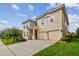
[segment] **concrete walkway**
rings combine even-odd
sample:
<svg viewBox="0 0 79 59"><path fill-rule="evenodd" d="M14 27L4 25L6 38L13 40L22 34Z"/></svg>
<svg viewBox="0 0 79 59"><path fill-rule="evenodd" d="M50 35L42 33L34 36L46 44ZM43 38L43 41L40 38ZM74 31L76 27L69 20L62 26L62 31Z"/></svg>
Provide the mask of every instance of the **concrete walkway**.
<svg viewBox="0 0 79 59"><path fill-rule="evenodd" d="M42 49L43 49L49 46L50 45L55 43L57 41L53 40L28 40L28 41L14 44L6 46L1 42L0 43L0 56L31 56Z"/></svg>
<svg viewBox="0 0 79 59"><path fill-rule="evenodd" d="M14 56L14 54L3 44L0 40L0 56Z"/></svg>
<svg viewBox="0 0 79 59"><path fill-rule="evenodd" d="M14 52L16 54L14 55L21 56L31 56L42 49L43 49L49 46L50 45L55 43L57 41L52 40L54 41L48 40L29 40L26 42L18 43L16 44L8 45L8 48Z"/></svg>

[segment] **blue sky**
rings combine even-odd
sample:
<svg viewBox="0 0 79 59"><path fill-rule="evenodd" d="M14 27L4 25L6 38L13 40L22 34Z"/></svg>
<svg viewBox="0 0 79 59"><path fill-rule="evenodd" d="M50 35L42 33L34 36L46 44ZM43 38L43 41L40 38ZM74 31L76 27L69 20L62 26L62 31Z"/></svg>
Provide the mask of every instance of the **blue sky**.
<svg viewBox="0 0 79 59"><path fill-rule="evenodd" d="M54 8L60 4L48 3L24 3L26 4L22 3L17 4L11 3L7 4L9 3L3 3L1 4L0 2L0 30L6 28L6 27L11 28L12 27L16 27L20 29L22 29L22 22L28 19L29 19L29 18L34 20L35 18L48 10L52 8ZM66 8L69 20L70 25L69 26L69 31L73 32L74 31L75 31L78 26L79 28L79 4L65 4L66 6Z"/></svg>

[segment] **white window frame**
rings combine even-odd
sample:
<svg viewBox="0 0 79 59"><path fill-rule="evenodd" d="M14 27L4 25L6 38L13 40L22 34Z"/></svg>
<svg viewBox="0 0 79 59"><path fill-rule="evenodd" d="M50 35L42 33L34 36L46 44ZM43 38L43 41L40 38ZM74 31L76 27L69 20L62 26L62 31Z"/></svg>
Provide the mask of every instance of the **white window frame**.
<svg viewBox="0 0 79 59"><path fill-rule="evenodd" d="M50 25L51 23L53 23L53 21L51 22L51 19L53 19L54 20L54 18L51 15L46 16L43 18L43 23L45 23L43 24L44 26ZM46 20L45 18L47 18ZM49 20L48 20L49 19Z"/></svg>

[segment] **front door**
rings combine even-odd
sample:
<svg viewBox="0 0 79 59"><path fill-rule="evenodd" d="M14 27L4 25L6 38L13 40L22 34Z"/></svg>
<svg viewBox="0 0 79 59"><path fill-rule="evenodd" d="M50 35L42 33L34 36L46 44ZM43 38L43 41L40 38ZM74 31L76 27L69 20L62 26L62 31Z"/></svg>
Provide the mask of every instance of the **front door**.
<svg viewBox="0 0 79 59"><path fill-rule="evenodd" d="M35 30L35 39L37 39L37 30Z"/></svg>

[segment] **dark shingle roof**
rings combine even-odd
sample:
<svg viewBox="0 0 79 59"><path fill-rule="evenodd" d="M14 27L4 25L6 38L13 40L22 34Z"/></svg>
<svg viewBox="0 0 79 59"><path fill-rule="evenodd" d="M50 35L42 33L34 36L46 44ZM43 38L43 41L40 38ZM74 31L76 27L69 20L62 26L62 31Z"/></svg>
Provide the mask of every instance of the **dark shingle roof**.
<svg viewBox="0 0 79 59"><path fill-rule="evenodd" d="M61 5L60 5L44 13L36 18L36 20L37 20L46 15L47 14L53 13L54 12L64 7L66 5L63 4Z"/></svg>
<svg viewBox="0 0 79 59"><path fill-rule="evenodd" d="M33 22L33 23L37 22L30 19L29 19L25 21L21 24L24 24L28 22Z"/></svg>
<svg viewBox="0 0 79 59"><path fill-rule="evenodd" d="M58 10L63 9L64 13L65 16L68 24L69 24L68 17L66 13L65 5L63 4L61 5L60 5L56 7L55 8L48 11L49 12L44 13L36 18L36 20L38 20L44 16L48 14L52 13Z"/></svg>

